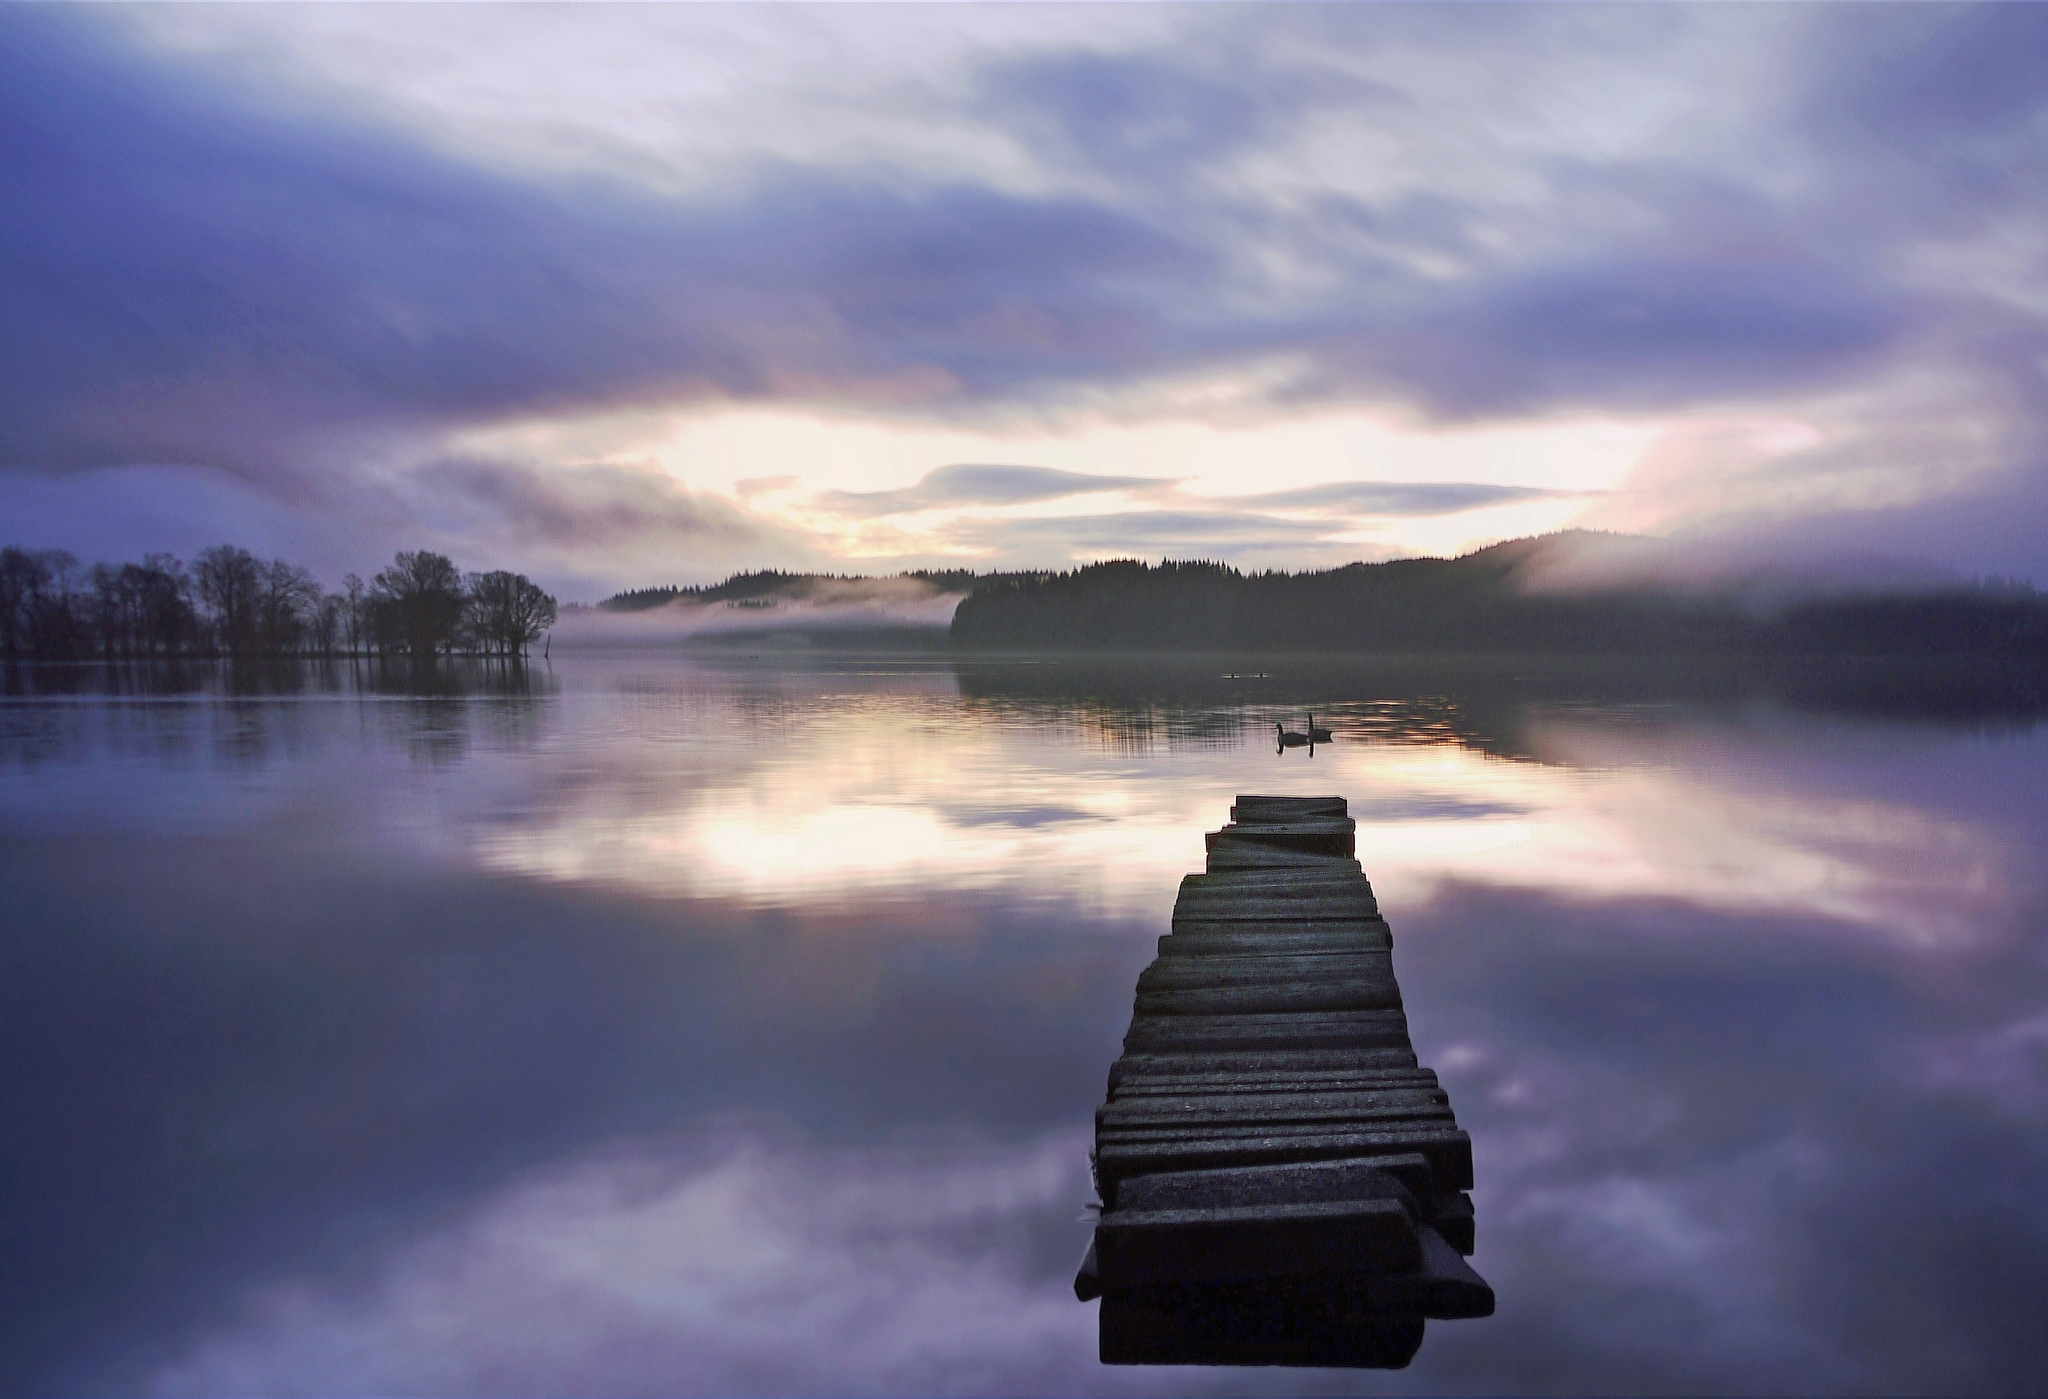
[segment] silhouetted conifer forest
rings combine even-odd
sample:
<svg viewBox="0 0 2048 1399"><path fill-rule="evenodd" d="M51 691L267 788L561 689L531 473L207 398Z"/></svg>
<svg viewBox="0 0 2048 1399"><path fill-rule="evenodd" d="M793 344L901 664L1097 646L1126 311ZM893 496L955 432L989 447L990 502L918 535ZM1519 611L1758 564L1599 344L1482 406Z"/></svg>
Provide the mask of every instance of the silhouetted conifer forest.
<svg viewBox="0 0 2048 1399"><path fill-rule="evenodd" d="M61 550L0 549L0 653L8 661L282 656L405 655L417 660L458 653L514 657L523 655L557 619L556 601L523 575L500 571L463 575L448 557L425 551L405 551L367 582L351 573L337 592L324 591L308 570L281 560L264 561L236 546L222 545L202 551L190 565L168 554L150 554L139 563L83 565Z"/></svg>
<svg viewBox="0 0 2048 1399"><path fill-rule="evenodd" d="M1644 582L1571 592L1530 590L1520 580L1535 541L1514 541L1455 559L1415 559L1303 573L1245 573L1217 563L1115 561L1059 573L985 580L958 606L949 645L964 650L1410 654L1983 655L2048 661L2048 601L2027 585L1996 581L1885 591L1702 591Z"/></svg>

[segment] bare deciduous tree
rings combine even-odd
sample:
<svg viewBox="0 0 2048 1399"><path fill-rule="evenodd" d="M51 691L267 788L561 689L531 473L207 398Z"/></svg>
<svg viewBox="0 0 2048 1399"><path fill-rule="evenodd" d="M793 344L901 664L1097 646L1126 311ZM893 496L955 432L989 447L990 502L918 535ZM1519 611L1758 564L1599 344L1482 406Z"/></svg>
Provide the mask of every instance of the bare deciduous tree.
<svg viewBox="0 0 2048 1399"><path fill-rule="evenodd" d="M496 571L467 580L447 557L425 551L403 552L369 584L349 573L339 594L326 594L308 570L281 560L263 561L238 546L220 545L201 552L191 570L170 554L148 554L140 564L97 564L85 571L68 552L0 548L0 655L48 660L165 655L200 649L235 657L335 652L337 648L403 651L422 658L463 647L519 655L556 620L556 601L522 575Z"/></svg>
<svg viewBox="0 0 2048 1399"><path fill-rule="evenodd" d="M351 571L343 580L343 611L342 622L346 649L352 654L362 650L368 629L366 616L368 591L362 579Z"/></svg>
<svg viewBox="0 0 2048 1399"><path fill-rule="evenodd" d="M389 617L379 644L403 649L416 658L427 658L452 645L463 620L465 601L460 573L447 557L426 551L404 551L397 554L393 566L380 571L372 582L378 596L378 610Z"/></svg>
<svg viewBox="0 0 2048 1399"><path fill-rule="evenodd" d="M557 602L523 575L500 570L471 577L469 591L470 623L481 649L521 655L557 618Z"/></svg>
<svg viewBox="0 0 2048 1399"><path fill-rule="evenodd" d="M262 566L250 552L231 545L219 545L200 552L193 568L195 587L200 599L212 615L217 647L232 655L245 654L255 648L256 621Z"/></svg>
<svg viewBox="0 0 2048 1399"><path fill-rule="evenodd" d="M285 654L297 649L311 624L321 596L321 589L307 570L278 559L258 566L257 621L256 628L260 649L272 654Z"/></svg>

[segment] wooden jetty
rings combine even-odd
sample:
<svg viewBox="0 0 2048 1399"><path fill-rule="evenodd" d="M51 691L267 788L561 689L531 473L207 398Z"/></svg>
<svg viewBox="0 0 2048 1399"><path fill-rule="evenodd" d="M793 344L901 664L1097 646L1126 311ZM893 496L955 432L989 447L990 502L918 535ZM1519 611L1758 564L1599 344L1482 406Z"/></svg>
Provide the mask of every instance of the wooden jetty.
<svg viewBox="0 0 2048 1399"><path fill-rule="evenodd" d="M1139 977L1133 1018L1097 1116L1093 1164L1103 1211L1074 1288L1083 1301L1100 1296L1100 1359L1109 1364L1275 1364L1400 1368L1421 1344L1425 1320L1490 1316L1494 1293L1464 1260L1474 1249L1471 1146L1433 1072L1417 1063L1392 965L1393 939L1355 855L1355 828L1342 798L1239 796L1225 828L1208 835L1207 873L1186 876L1157 958Z"/></svg>

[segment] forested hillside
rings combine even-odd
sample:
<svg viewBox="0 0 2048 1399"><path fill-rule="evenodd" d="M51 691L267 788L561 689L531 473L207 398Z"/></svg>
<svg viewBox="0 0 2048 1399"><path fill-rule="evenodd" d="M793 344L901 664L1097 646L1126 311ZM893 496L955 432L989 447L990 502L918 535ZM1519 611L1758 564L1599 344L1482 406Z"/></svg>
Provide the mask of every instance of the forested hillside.
<svg viewBox="0 0 2048 1399"><path fill-rule="evenodd" d="M1221 564L1108 562L1063 573L986 580L959 605L949 636L954 649L1059 650L1434 653L1522 652L1556 654L2001 654L2048 658L2048 600L2025 584L1975 582L1885 591L1784 592L1765 603L1754 589L1715 591L1639 582L1575 591L1542 591L1528 587L1529 565L1548 545L1522 539L1454 559L1413 559L1306 573L1244 573Z"/></svg>

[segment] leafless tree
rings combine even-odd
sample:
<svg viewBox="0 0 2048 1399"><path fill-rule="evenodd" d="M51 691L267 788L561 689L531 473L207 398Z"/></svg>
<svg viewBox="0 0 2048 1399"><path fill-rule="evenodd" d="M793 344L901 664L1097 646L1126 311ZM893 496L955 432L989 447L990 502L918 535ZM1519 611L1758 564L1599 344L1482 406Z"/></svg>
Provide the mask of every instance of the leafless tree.
<svg viewBox="0 0 2048 1399"><path fill-rule="evenodd" d="M318 600L309 617L309 628L316 653L330 657L335 653L346 604L342 596L335 594L323 594Z"/></svg>
<svg viewBox="0 0 2048 1399"><path fill-rule="evenodd" d="M342 625L346 648L352 655L362 650L367 630L367 588L360 576L352 572L343 579L343 606Z"/></svg>
<svg viewBox="0 0 2048 1399"><path fill-rule="evenodd" d="M90 653L92 631L80 589L80 571L77 559L64 550L41 550L29 552L30 567L26 573L27 588L22 607L22 626L31 653L39 659L64 659Z"/></svg>
<svg viewBox="0 0 2048 1399"><path fill-rule="evenodd" d="M380 644L405 650L415 658L432 657L440 650L452 646L464 618L465 604L461 575L449 558L426 551L405 551L397 554L393 566L380 571L372 582L377 595L375 609L382 617Z"/></svg>
<svg viewBox="0 0 2048 1399"><path fill-rule="evenodd" d="M107 563L97 563L90 569L90 593L88 606L94 630L103 654L110 658L132 648L134 631L133 577L124 577L125 569Z"/></svg>
<svg viewBox="0 0 2048 1399"><path fill-rule="evenodd" d="M140 651L171 654L194 642L197 634L197 620L192 603L192 584L181 561L165 552L146 555L138 571L139 606L141 615Z"/></svg>
<svg viewBox="0 0 2048 1399"><path fill-rule="evenodd" d="M25 611L27 600L35 586L40 567L30 552L15 546L0 548L0 650L9 660L16 657L25 640Z"/></svg>
<svg viewBox="0 0 2048 1399"><path fill-rule="evenodd" d="M309 571L280 560L258 566L256 631L261 649L272 654L286 654L298 649L320 600L321 590Z"/></svg>
<svg viewBox="0 0 2048 1399"><path fill-rule="evenodd" d="M469 591L470 625L482 649L521 655L557 619L556 601L524 576L500 570L471 577Z"/></svg>
<svg viewBox="0 0 2048 1399"><path fill-rule="evenodd" d="M254 650L263 565L247 551L231 545L220 545L202 551L194 561L194 581L199 598L212 615L217 647L235 656Z"/></svg>

